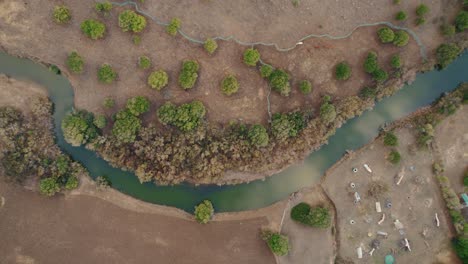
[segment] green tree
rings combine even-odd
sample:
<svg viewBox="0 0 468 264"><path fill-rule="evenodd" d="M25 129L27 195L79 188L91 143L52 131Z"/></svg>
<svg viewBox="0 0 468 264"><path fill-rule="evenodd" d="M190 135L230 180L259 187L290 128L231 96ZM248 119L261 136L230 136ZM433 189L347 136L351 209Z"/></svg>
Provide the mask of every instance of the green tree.
<svg viewBox="0 0 468 264"><path fill-rule="evenodd" d="M378 68L372 73L373 79L380 83L385 82L388 78L388 73L384 70L380 68Z"/></svg>
<svg viewBox="0 0 468 264"><path fill-rule="evenodd" d="M280 256L284 256L288 254L290 247L289 243L289 239L285 236L278 233L274 233L269 231L265 232L264 232L262 236L263 238L266 242L271 251L276 255Z"/></svg>
<svg viewBox="0 0 468 264"><path fill-rule="evenodd" d="M468 11L460 11L456 17L455 20L455 26L458 32L462 32L468 29Z"/></svg>
<svg viewBox="0 0 468 264"><path fill-rule="evenodd" d="M397 146L398 144L398 140L397 136L393 133L391 132L387 132L384 137L384 145L389 146Z"/></svg>
<svg viewBox="0 0 468 264"><path fill-rule="evenodd" d="M59 24L63 24L68 23L71 19L72 17L70 9L68 7L61 5L63 6L56 6L54 7L53 16L54 21Z"/></svg>
<svg viewBox="0 0 468 264"><path fill-rule="evenodd" d="M371 98L375 98L376 96L376 89L371 87L363 87L360 92L360 96L365 99Z"/></svg>
<svg viewBox="0 0 468 264"><path fill-rule="evenodd" d="M108 97L104 99L103 104L104 108L109 109L113 108L115 105L115 100L112 98Z"/></svg>
<svg viewBox="0 0 468 264"><path fill-rule="evenodd" d="M39 186L40 192L42 195L49 196L49 197L53 196L58 192L60 191L60 187L55 178L49 177L50 178L45 178L41 180L40 179Z"/></svg>
<svg viewBox="0 0 468 264"><path fill-rule="evenodd" d="M114 124L112 128L112 133L116 138L119 142L126 143L131 143L135 141L137 134L141 127L141 120L136 116L131 113L127 108L118 112L115 116L115 120Z"/></svg>
<svg viewBox="0 0 468 264"><path fill-rule="evenodd" d="M379 38L382 43L390 43L394 41L395 35L394 31L388 27L383 27L378 30L377 34Z"/></svg>
<svg viewBox="0 0 468 264"><path fill-rule="evenodd" d="M400 31L395 32L394 37L393 44L398 47L402 47L407 45L409 41L409 37L408 33L402 30L398 30Z"/></svg>
<svg viewBox="0 0 468 264"><path fill-rule="evenodd" d="M448 44L443 43L439 46L436 51L436 56L438 64L440 68L444 68L448 66L453 60L457 58L461 51L461 50L457 45L452 43Z"/></svg>
<svg viewBox="0 0 468 264"><path fill-rule="evenodd" d="M256 66L257 63L260 59L260 54L257 49L251 48L244 50L243 60L246 65L251 66Z"/></svg>
<svg viewBox="0 0 468 264"><path fill-rule="evenodd" d="M163 70L159 70L151 73L148 78L147 82L150 87L159 91L166 86L167 86L168 82L168 74Z"/></svg>
<svg viewBox="0 0 468 264"><path fill-rule="evenodd" d="M395 19L401 21L403 21L407 19L407 15L406 12L402 11L400 11L395 15Z"/></svg>
<svg viewBox="0 0 468 264"><path fill-rule="evenodd" d="M102 129L107 126L107 120L105 116L103 115L97 115L94 119L93 123L97 128Z"/></svg>
<svg viewBox="0 0 468 264"><path fill-rule="evenodd" d="M304 94L308 94L312 92L312 86L311 82L307 80L304 80L300 82L299 86L299 90Z"/></svg>
<svg viewBox="0 0 468 264"><path fill-rule="evenodd" d="M423 16L427 14L430 10L428 6L424 4L420 4L416 9L416 15L419 16Z"/></svg>
<svg viewBox="0 0 468 264"><path fill-rule="evenodd" d="M423 17L419 17L417 18L416 18L415 22L417 26L418 26L422 25L426 23L426 19Z"/></svg>
<svg viewBox="0 0 468 264"><path fill-rule="evenodd" d="M463 263L468 263L468 237L460 236L454 239L453 239L452 243L456 253Z"/></svg>
<svg viewBox="0 0 468 264"><path fill-rule="evenodd" d="M248 136L250 143L256 146L260 147L264 147L268 145L269 141L269 136L266 129L262 125L258 124L256 124L251 127L248 132Z"/></svg>
<svg viewBox="0 0 468 264"><path fill-rule="evenodd" d="M297 136L301 130L305 127L305 122L303 114L299 112L292 112L287 114L275 113L272 118L271 127L273 136L281 141L285 140L288 138Z"/></svg>
<svg viewBox="0 0 468 264"><path fill-rule="evenodd" d="M306 203L302 202L298 204L291 209L290 217L294 220L301 223L306 224L308 223L308 219L311 209L310 205L309 205Z"/></svg>
<svg viewBox="0 0 468 264"><path fill-rule="evenodd" d="M80 26L82 32L88 37L94 40L100 39L104 37L104 35L106 28L104 24L96 20L92 19L88 19L88 20L83 21Z"/></svg>
<svg viewBox="0 0 468 264"><path fill-rule="evenodd" d="M99 13L101 13L107 16L108 15L112 8L112 3L108 2L110 1L107 1L103 2L99 2L95 3L95 10Z"/></svg>
<svg viewBox="0 0 468 264"><path fill-rule="evenodd" d="M456 32L456 27L453 25L447 24L443 24L441 27L441 31L444 36L453 36Z"/></svg>
<svg viewBox="0 0 468 264"><path fill-rule="evenodd" d="M177 106L169 102L167 102L159 108L157 113L159 120L162 124L175 126L184 132L188 132L192 131L198 127L201 123L206 113L206 110L202 102L198 101L192 101L194 102L184 104Z"/></svg>
<svg viewBox="0 0 468 264"><path fill-rule="evenodd" d="M136 96L127 100L126 107L130 113L134 115L134 116L138 116L149 111L150 106L150 102L149 101L146 97L140 96Z"/></svg>
<svg viewBox="0 0 468 264"><path fill-rule="evenodd" d="M239 86L238 82L235 76L233 75L227 75L222 81L221 85L221 89L223 92L225 94L229 96L233 94L237 93Z"/></svg>
<svg viewBox="0 0 468 264"><path fill-rule="evenodd" d="M320 207L314 207L316 208L312 208L310 212L308 217L309 225L313 227L322 228L326 228L330 227L331 223L331 218L330 213L328 208Z"/></svg>
<svg viewBox="0 0 468 264"><path fill-rule="evenodd" d="M79 146L86 143L95 138L97 134L97 130L93 124L94 118L92 114L85 111L76 111L67 115L66 115L62 122L61 126L65 140L73 146Z"/></svg>
<svg viewBox="0 0 468 264"><path fill-rule="evenodd" d="M401 158L401 156L399 152L395 150L391 151L388 157L388 159L391 163L396 164L398 164L400 162Z"/></svg>
<svg viewBox="0 0 468 264"><path fill-rule="evenodd" d="M204 49L210 54L213 54L216 50L218 48L218 44L217 43L214 39L209 38L205 41L204 45Z"/></svg>
<svg viewBox="0 0 468 264"><path fill-rule="evenodd" d="M376 71L379 67L378 62L378 58L377 53L373 52L369 52L367 57L365 61L364 62L364 69L367 73L371 74Z"/></svg>
<svg viewBox="0 0 468 264"><path fill-rule="evenodd" d="M402 65L401 60L401 58L399 54L396 54L392 56L391 59L390 63L392 68L395 69L400 69Z"/></svg>
<svg viewBox="0 0 468 264"><path fill-rule="evenodd" d="M336 117L336 111L335 106L328 101L329 100L324 100L320 108L320 118L327 124L328 124L334 121Z"/></svg>
<svg viewBox="0 0 468 264"><path fill-rule="evenodd" d="M270 84L273 90L278 92L282 95L285 96L289 96L289 94L291 90L289 80L289 75L284 71L280 69L276 69L270 74L269 78Z"/></svg>
<svg viewBox="0 0 468 264"><path fill-rule="evenodd" d="M98 70L98 80L102 82L108 84L112 83L117 77L118 75L116 71L108 64L103 64Z"/></svg>
<svg viewBox="0 0 468 264"><path fill-rule="evenodd" d="M260 69L260 73L263 78L269 78L269 76L273 73L274 69L272 66L265 64L263 65L262 65Z"/></svg>
<svg viewBox="0 0 468 264"><path fill-rule="evenodd" d="M140 69L146 69L150 68L152 63L151 62L150 58L146 56L142 56L140 57L139 57L138 61L138 65Z"/></svg>
<svg viewBox="0 0 468 264"><path fill-rule="evenodd" d="M72 190L77 188L79 184L79 181L77 177L73 176L69 176L65 185L65 188L68 190Z"/></svg>
<svg viewBox="0 0 468 264"><path fill-rule="evenodd" d="M126 10L121 13L120 13L118 18L119 22L119 26L122 30L124 32L130 31L136 33L138 33L142 31L146 26L146 18L143 16L138 14L131 10Z"/></svg>
<svg viewBox="0 0 468 264"><path fill-rule="evenodd" d="M351 69L350 65L346 62L342 62L338 64L337 65L335 68L335 75L337 80L348 80L351 76Z"/></svg>
<svg viewBox="0 0 468 264"><path fill-rule="evenodd" d="M199 64L195 61L191 60L187 60L183 62L181 72L180 70L179 79L179 83L182 88L186 90L189 89L193 88L198 78L198 76Z"/></svg>
<svg viewBox="0 0 468 264"><path fill-rule="evenodd" d="M202 224L205 224L209 222L209 221L212 217L214 213L214 209L212 203L208 200L204 200L204 201L199 204L200 205L195 206L195 213L194 211L196 221Z"/></svg>
<svg viewBox="0 0 468 264"><path fill-rule="evenodd" d="M173 18L167 26L166 28L166 32L172 36L176 36L179 29L181 25L181 20L177 18Z"/></svg>
<svg viewBox="0 0 468 264"><path fill-rule="evenodd" d="M84 62L81 56L75 51L72 51L67 58L66 63L67 66L72 72L77 73L82 73L83 69Z"/></svg>

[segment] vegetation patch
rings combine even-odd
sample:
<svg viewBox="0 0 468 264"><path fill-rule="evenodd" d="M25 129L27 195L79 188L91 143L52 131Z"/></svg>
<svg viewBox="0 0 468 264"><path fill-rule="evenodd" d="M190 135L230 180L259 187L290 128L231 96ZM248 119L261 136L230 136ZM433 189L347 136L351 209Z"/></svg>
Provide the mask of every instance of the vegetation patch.
<svg viewBox="0 0 468 264"><path fill-rule="evenodd" d="M248 132L248 137L251 144L256 146L259 147L264 147L268 145L269 141L269 136L266 129L262 125L258 124L252 126Z"/></svg>
<svg viewBox="0 0 468 264"><path fill-rule="evenodd" d="M210 54L212 54L217 50L218 46L217 42L213 39L209 38L205 41L204 45L204 49Z"/></svg>
<svg viewBox="0 0 468 264"><path fill-rule="evenodd" d="M270 85L274 91L275 91L279 93L284 96L289 96L289 94L291 90L289 79L290 78L288 74L284 71L280 69L275 69L269 76Z"/></svg>
<svg viewBox="0 0 468 264"><path fill-rule="evenodd" d="M168 75L165 71L161 70L159 70L151 73L148 78L147 82L150 87L159 91L166 86L167 86L168 82Z"/></svg>
<svg viewBox="0 0 468 264"><path fill-rule="evenodd" d="M281 141L283 141L291 137L296 137L305 126L305 120L303 114L297 111L285 114L277 113L272 116L272 120L271 125L272 133L274 137Z"/></svg>
<svg viewBox="0 0 468 264"><path fill-rule="evenodd" d="M88 37L94 40L100 39L104 37L104 35L106 28L104 24L99 21L93 19L89 19L82 22L80 27L82 32Z"/></svg>
<svg viewBox="0 0 468 264"><path fill-rule="evenodd" d="M291 210L291 218L296 221L303 224L313 227L320 228L326 228L330 227L331 223L331 216L328 208L322 207L317 207L313 208L306 203L302 202L295 206Z"/></svg>
<svg viewBox="0 0 468 264"><path fill-rule="evenodd" d="M150 58L146 56L143 56L139 57L138 63L138 67L141 69L148 69L150 68L152 64Z"/></svg>
<svg viewBox="0 0 468 264"><path fill-rule="evenodd" d="M221 89L224 94L228 96L237 93L239 86L238 82L235 76L233 75L229 75L223 79L221 83Z"/></svg>
<svg viewBox="0 0 468 264"><path fill-rule="evenodd" d="M181 25L181 23L180 19L176 18L173 18L170 22L168 26L166 27L166 31L169 35L174 36L176 36L179 29Z"/></svg>
<svg viewBox="0 0 468 264"><path fill-rule="evenodd" d="M198 76L199 64L195 61L191 60L187 60L183 62L181 72L180 70L179 79L179 83L182 88L186 90L189 89L193 88L198 78Z"/></svg>
<svg viewBox="0 0 468 264"><path fill-rule="evenodd" d="M98 70L98 78L100 82L108 84L111 84L117 77L118 76L116 71L108 64L103 64Z"/></svg>
<svg viewBox="0 0 468 264"><path fill-rule="evenodd" d="M335 68L335 76L337 80L348 80L351 76L351 69L350 65L346 62L342 62L338 64L337 64Z"/></svg>
<svg viewBox="0 0 468 264"><path fill-rule="evenodd" d="M312 84L311 82L307 80L304 80L300 82L299 86L299 90L304 94L310 94L312 91Z"/></svg>
<svg viewBox="0 0 468 264"><path fill-rule="evenodd" d="M212 217L214 213L214 208L212 204L209 200L204 200L204 201L195 207L195 213L194 211L196 221L202 224L207 224Z"/></svg>
<svg viewBox="0 0 468 264"><path fill-rule="evenodd" d="M267 244L270 249L274 254L279 256L283 256L287 255L290 249L289 240L286 236L279 234L281 233L276 233L269 231L262 231L262 238Z"/></svg>
<svg viewBox="0 0 468 264"><path fill-rule="evenodd" d="M146 19L143 15L139 15L135 12L131 10L126 10L119 14L118 21L120 22L118 23L123 32L127 32L128 31L136 33L143 31L146 26Z"/></svg>
<svg viewBox="0 0 468 264"><path fill-rule="evenodd" d="M190 103L186 103L179 106L174 105L170 102L167 102L158 109L157 113L159 120L162 124L168 125L172 125L184 132L188 132L193 130L197 128L201 123L206 113L205 107L202 102L198 101L193 101Z"/></svg>
<svg viewBox="0 0 468 264"><path fill-rule="evenodd" d="M243 60L246 65L251 66L256 66L256 65L260 59L260 54L257 49L251 48L248 49L244 51Z"/></svg>
<svg viewBox="0 0 468 264"><path fill-rule="evenodd" d="M64 24L68 23L71 19L72 17L70 9L68 7L61 5L63 6L56 6L54 7L53 16L54 21L59 24Z"/></svg>
<svg viewBox="0 0 468 264"><path fill-rule="evenodd" d="M66 63L67 67L74 73L82 73L83 71L84 62L81 56L75 51L72 51L67 58Z"/></svg>
<svg viewBox="0 0 468 264"><path fill-rule="evenodd" d="M461 52L462 51L456 44L452 43L448 44L442 44L437 48L436 53L437 62L440 68L442 69L448 66L452 61L456 59Z"/></svg>

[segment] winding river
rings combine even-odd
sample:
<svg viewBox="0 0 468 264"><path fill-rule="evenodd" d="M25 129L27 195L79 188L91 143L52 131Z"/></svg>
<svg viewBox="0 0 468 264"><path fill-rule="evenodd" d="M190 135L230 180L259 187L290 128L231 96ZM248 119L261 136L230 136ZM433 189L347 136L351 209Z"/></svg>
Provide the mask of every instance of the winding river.
<svg viewBox="0 0 468 264"><path fill-rule="evenodd" d="M416 80L411 85L407 85L393 96L380 101L373 110L365 112L362 116L352 119L344 125L329 139L330 143L307 157L303 164L291 167L280 173L263 180L254 181L250 183L231 186L195 186L187 184L172 186L158 186L151 183L140 184L136 176L132 173L111 167L107 162L100 158L93 152L81 147L73 147L65 142L60 127L61 121L67 113L72 110L74 99L73 90L68 80L63 76L52 73L45 67L26 59L21 59L0 52L0 73L19 79L32 81L46 88L55 107L53 115L56 136L59 147L85 166L93 178L102 175L107 175L111 180L114 188L126 194L145 201L158 204L172 206L191 212L196 204L205 199L211 200L218 212L247 210L264 207L285 198L291 193L300 189L318 182L327 169L340 159L346 150L356 149L367 143L378 134L378 129L382 124L401 118L423 106L430 104L444 92L454 89L459 83L468 81L468 53L464 54L443 71L435 71L419 74Z"/></svg>

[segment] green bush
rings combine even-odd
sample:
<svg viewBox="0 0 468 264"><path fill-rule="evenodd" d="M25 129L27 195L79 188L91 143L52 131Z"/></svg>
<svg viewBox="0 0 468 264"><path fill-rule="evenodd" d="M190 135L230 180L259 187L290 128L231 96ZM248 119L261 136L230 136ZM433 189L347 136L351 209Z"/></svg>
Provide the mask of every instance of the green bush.
<svg viewBox="0 0 468 264"><path fill-rule="evenodd" d="M422 25L426 23L426 19L423 17L418 17L417 19L416 17L415 24L418 26Z"/></svg>
<svg viewBox="0 0 468 264"><path fill-rule="evenodd" d="M273 73L274 69L272 66L265 64L263 65L262 65L260 69L260 73L263 78L269 78L269 76Z"/></svg>
<svg viewBox="0 0 468 264"><path fill-rule="evenodd" d="M312 92L312 86L311 82L307 80L304 80L300 82L299 86L299 90L304 94L308 94Z"/></svg>
<svg viewBox="0 0 468 264"><path fill-rule="evenodd" d="M456 29L458 32L462 32L468 29L468 11L460 11L456 17L455 20L455 25Z"/></svg>
<svg viewBox="0 0 468 264"><path fill-rule="evenodd" d="M199 65L196 61L188 60L183 62L181 72L180 70L179 79L179 83L182 88L186 90L192 88L195 84L197 80L198 76Z"/></svg>
<svg viewBox="0 0 468 264"><path fill-rule="evenodd" d="M396 54L391 57L391 59L390 64L393 69L400 69L402 65L401 61L401 57L397 54Z"/></svg>
<svg viewBox="0 0 468 264"><path fill-rule="evenodd" d="M165 71L161 70L159 70L151 73L148 78L147 82L150 87L159 91L166 86L167 86L168 82L168 75Z"/></svg>
<svg viewBox="0 0 468 264"><path fill-rule="evenodd" d="M82 32L88 37L94 40L96 40L104 37L104 35L106 28L104 24L96 20L92 19L89 19L82 22L80 27Z"/></svg>
<svg viewBox="0 0 468 264"><path fill-rule="evenodd" d="M364 69L367 73L371 74L377 70L378 69L379 69L378 61L378 57L376 53L374 52L369 52L367 57L365 61L364 62Z"/></svg>
<svg viewBox="0 0 468 264"><path fill-rule="evenodd" d="M75 51L72 51L67 58L66 63L67 66L72 72L77 73L82 73L83 69L84 62L81 56Z"/></svg>
<svg viewBox="0 0 468 264"><path fill-rule="evenodd" d="M468 186L468 177L466 174L463 178L463 184L464 186Z"/></svg>
<svg viewBox="0 0 468 264"><path fill-rule="evenodd" d="M401 158L401 156L399 152L395 150L391 151L388 157L388 159L391 163L396 164L398 164L400 162Z"/></svg>
<svg viewBox="0 0 468 264"><path fill-rule="evenodd" d="M60 186L55 178L49 177L50 178L45 178L41 180L40 179L39 186L40 192L42 195L49 196L49 197L54 195L58 192L60 191Z"/></svg>
<svg viewBox="0 0 468 264"><path fill-rule="evenodd" d="M48 70L54 73L54 74L59 75L61 74L61 71L59 67L55 65L50 65L48 69L50 69Z"/></svg>
<svg viewBox="0 0 468 264"><path fill-rule="evenodd" d="M218 45L216 41L210 38L207 38L204 44L204 48L209 54L213 54L216 50L218 47Z"/></svg>
<svg viewBox="0 0 468 264"><path fill-rule="evenodd" d="M402 11L400 11L395 15L395 19L401 21L403 21L407 19L407 15L406 12Z"/></svg>
<svg viewBox="0 0 468 264"><path fill-rule="evenodd" d="M303 114L300 112L293 112L285 114L276 113L272 116L271 129L274 137L281 141L285 140L291 137L296 137L299 133L305 126L305 122Z"/></svg>
<svg viewBox="0 0 468 264"><path fill-rule="evenodd" d="M298 204L291 209L290 217L294 220L301 223L306 224L308 223L308 219L311 209L310 205L309 205L306 203L302 202Z"/></svg>
<svg viewBox="0 0 468 264"><path fill-rule="evenodd" d="M468 263L468 237L458 236L460 237L455 238L452 242L454 249L457 255L462 261L462 263Z"/></svg>
<svg viewBox="0 0 468 264"><path fill-rule="evenodd" d="M103 115L97 115L94 119L93 123L97 128L102 129L107 126L107 120L105 116Z"/></svg>
<svg viewBox="0 0 468 264"><path fill-rule="evenodd" d="M327 124L328 124L334 121L336 117L336 111L335 106L328 101L329 100L324 100L320 108L320 118Z"/></svg>
<svg viewBox="0 0 468 264"><path fill-rule="evenodd" d="M389 146L397 146L398 144L398 140L397 136L393 133L391 132L387 132L384 137L384 145Z"/></svg>
<svg viewBox="0 0 468 264"><path fill-rule="evenodd" d="M453 36L456 32L456 27L453 25L447 24L443 24L441 27L441 31L444 36Z"/></svg>
<svg viewBox="0 0 468 264"><path fill-rule="evenodd" d="M269 141L269 136L266 129L262 126L263 125L257 124L251 127L248 132L248 137L251 144L260 147L264 147L268 145Z"/></svg>
<svg viewBox="0 0 468 264"><path fill-rule="evenodd" d="M94 118L92 114L83 110L81 111L76 111L66 115L61 124L63 135L66 141L73 146L79 146L87 143L93 139L97 136L97 132L96 128L93 123L94 122Z"/></svg>
<svg viewBox="0 0 468 264"><path fill-rule="evenodd" d="M140 96L136 96L127 100L126 107L130 113L134 115L134 116L138 116L149 111L150 106L150 102L149 101L146 97Z"/></svg>
<svg viewBox="0 0 468 264"><path fill-rule="evenodd" d="M173 18L167 26L166 28L166 32L172 36L178 35L177 34L177 33L181 25L181 23L180 19L176 18Z"/></svg>
<svg viewBox="0 0 468 264"><path fill-rule="evenodd" d="M440 68L444 68L448 66L453 60L457 58L461 51L461 49L455 44L449 43L451 44L442 44L437 48L436 52L436 56L438 64Z"/></svg>
<svg viewBox="0 0 468 264"><path fill-rule="evenodd" d="M139 57L138 63L138 67L141 69L146 69L150 68L152 64L150 58L146 56L143 56Z"/></svg>
<svg viewBox="0 0 468 264"><path fill-rule="evenodd" d="M126 10L121 13L120 13L118 18L119 22L119 26L122 30L124 32L130 31L136 33L141 32L146 26L146 19L143 15L139 15L135 12L131 10Z"/></svg>
<svg viewBox="0 0 468 264"><path fill-rule="evenodd" d="M108 84L112 83L117 77L117 72L108 64L103 64L98 70L98 80L102 82Z"/></svg>
<svg viewBox="0 0 468 264"><path fill-rule="evenodd" d="M257 63L260 59L260 54L257 49L252 48L248 48L250 49L246 49L243 56L243 60L246 65L251 66L256 66Z"/></svg>
<svg viewBox="0 0 468 264"><path fill-rule="evenodd" d="M53 14L53 18L56 23L63 24L68 23L71 19L72 18L70 9L68 7L64 6L55 6L54 9Z"/></svg>
<svg viewBox="0 0 468 264"><path fill-rule="evenodd" d="M308 204L304 203L300 203L293 207L291 211L291 218L296 221L309 226L319 228L326 228L330 227L331 223L331 216L328 208L323 207L319 207L311 208Z"/></svg>
<svg viewBox="0 0 468 264"><path fill-rule="evenodd" d="M278 233L268 232L263 233L263 238L266 242L271 251L276 255L281 256L287 255L289 251L290 247L288 238L285 236Z"/></svg>
<svg viewBox="0 0 468 264"><path fill-rule="evenodd" d="M141 127L141 120L136 116L131 113L127 108L118 112L115 116L115 120L114 124L112 128L112 135L116 138L118 142L127 143L131 143L135 141L137 134Z"/></svg>
<svg viewBox="0 0 468 264"><path fill-rule="evenodd" d="M112 3L108 2L110 1L107 1L103 2L97 2L95 5L95 10L99 13L101 13L105 15L108 15L112 8Z"/></svg>
<svg viewBox="0 0 468 264"><path fill-rule="evenodd" d="M337 80L348 80L351 76L351 69L350 65L346 62L342 62L338 64L335 69L335 75Z"/></svg>
<svg viewBox="0 0 468 264"><path fill-rule="evenodd" d="M378 68L372 73L373 79L380 83L385 82L388 78L388 73L384 70L380 68Z"/></svg>
<svg viewBox="0 0 468 264"><path fill-rule="evenodd" d="M73 176L69 176L65 185L65 188L68 190L72 190L77 188L79 184L79 181L77 177Z"/></svg>
<svg viewBox="0 0 468 264"><path fill-rule="evenodd" d="M394 37L393 44L398 47L402 47L407 45L409 41L410 37L409 37L408 33L402 30L398 30L400 31L395 32Z"/></svg>
<svg viewBox="0 0 468 264"><path fill-rule="evenodd" d="M424 4L419 5L416 9L416 15L419 16L423 16L427 14L430 10L428 6Z"/></svg>
<svg viewBox="0 0 468 264"><path fill-rule="evenodd" d="M229 96L235 93L237 93L239 86L238 82L235 76L231 75L229 75L223 79L221 85L221 89L223 92L225 94Z"/></svg>
<svg viewBox="0 0 468 264"><path fill-rule="evenodd" d="M395 35L394 31L391 28L387 27L383 27L378 30L377 34L379 38L382 43L390 43L394 41Z"/></svg>
<svg viewBox="0 0 468 264"><path fill-rule="evenodd" d="M206 113L205 107L202 102L198 101L192 101L194 102L184 104L177 106L169 102L167 102L158 109L157 113L159 120L162 124L175 126L184 132L188 132L192 131L198 127L201 123Z"/></svg>
<svg viewBox="0 0 468 264"><path fill-rule="evenodd" d="M363 87L360 92L360 96L365 99L371 98L375 98L377 93L376 89L371 87Z"/></svg>
<svg viewBox="0 0 468 264"><path fill-rule="evenodd" d="M115 105L115 100L109 97L108 97L104 99L103 104L104 108L109 109L113 108Z"/></svg>
<svg viewBox="0 0 468 264"><path fill-rule="evenodd" d="M204 200L203 202L196 206L195 207L195 213L194 211L196 221L202 224L205 224L209 222L214 213L214 209L212 203L208 200Z"/></svg>
<svg viewBox="0 0 468 264"><path fill-rule="evenodd" d="M284 96L288 96L291 90L289 80L289 75L284 71L280 69L276 69L270 74L269 78L270 84L273 90L279 92L280 94Z"/></svg>

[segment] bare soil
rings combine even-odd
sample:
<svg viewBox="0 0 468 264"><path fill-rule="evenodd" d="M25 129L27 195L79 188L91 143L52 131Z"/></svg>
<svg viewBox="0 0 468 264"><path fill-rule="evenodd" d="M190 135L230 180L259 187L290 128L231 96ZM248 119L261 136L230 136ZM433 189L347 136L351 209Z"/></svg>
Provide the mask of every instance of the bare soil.
<svg viewBox="0 0 468 264"><path fill-rule="evenodd" d="M8 106L16 108L21 109L26 112L26 115L32 111L31 107L32 105L30 102L39 97L46 97L47 93L45 89L41 89L37 87L37 85L24 81L19 81L8 77L4 75L0 74L0 106Z"/></svg>

